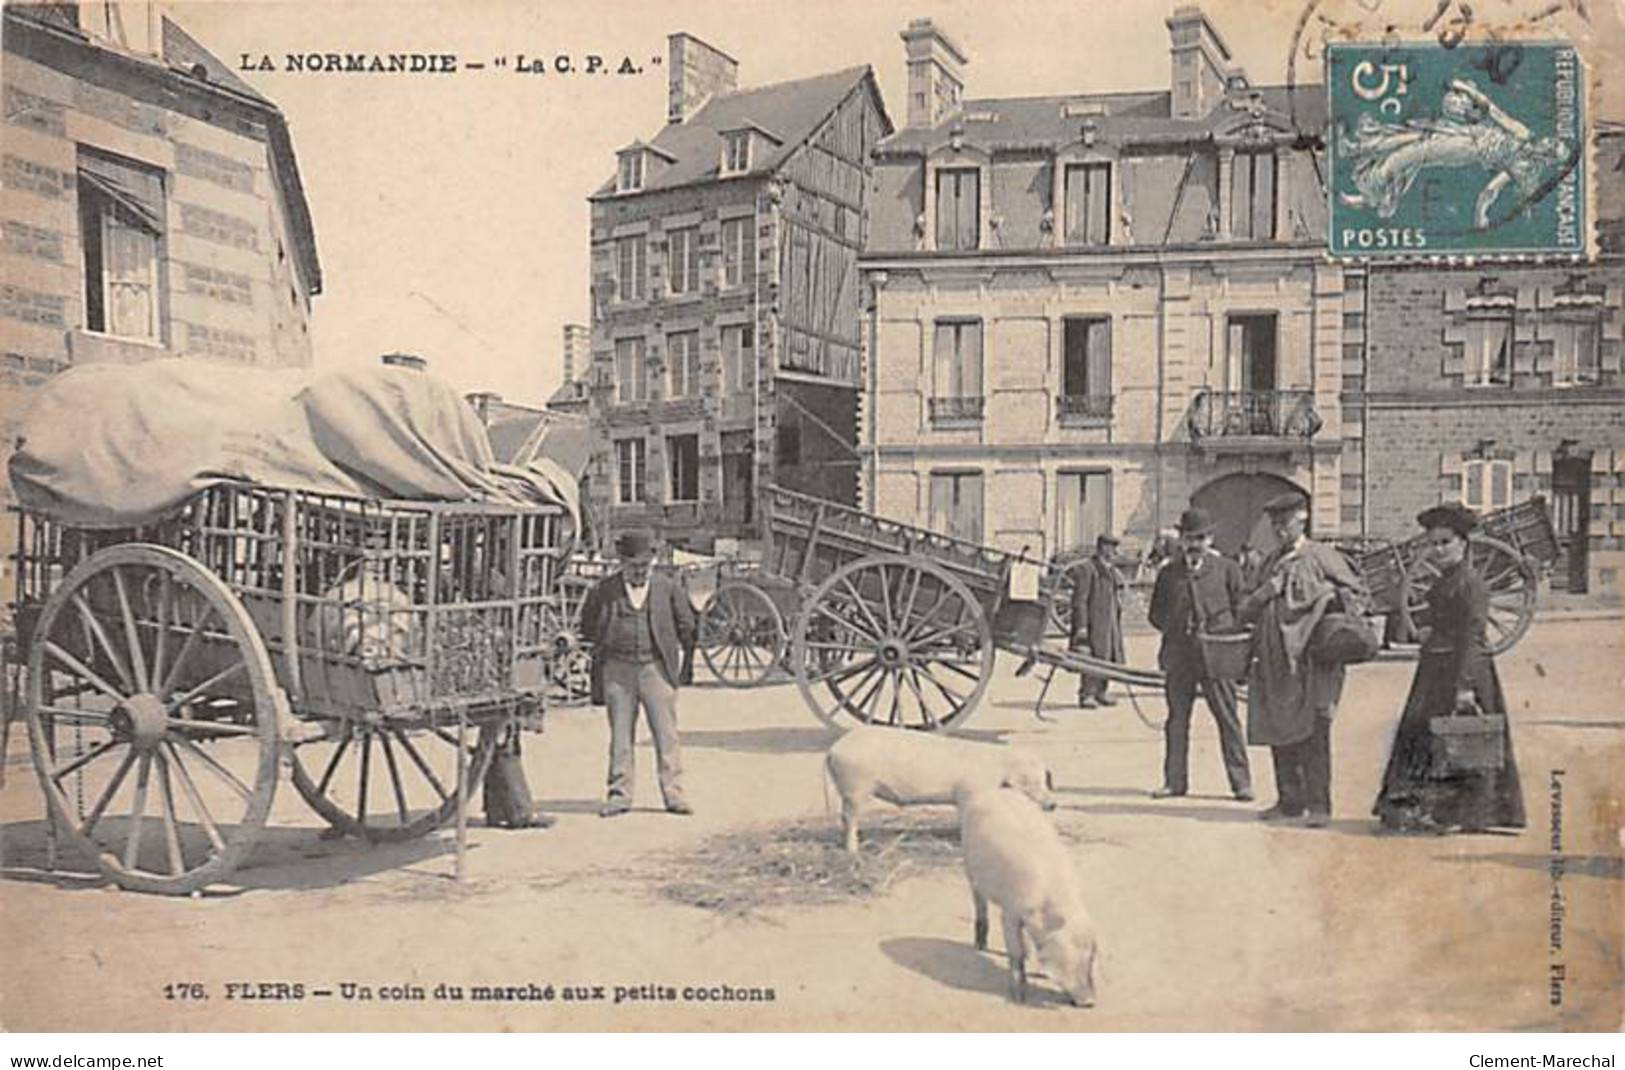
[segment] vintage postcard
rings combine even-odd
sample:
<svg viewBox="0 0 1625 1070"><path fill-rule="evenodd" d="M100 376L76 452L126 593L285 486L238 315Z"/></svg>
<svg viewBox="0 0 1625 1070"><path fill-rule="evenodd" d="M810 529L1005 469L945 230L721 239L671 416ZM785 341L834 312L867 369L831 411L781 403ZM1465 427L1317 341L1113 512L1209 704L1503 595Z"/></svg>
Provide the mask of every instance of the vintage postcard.
<svg viewBox="0 0 1625 1070"><path fill-rule="evenodd" d="M0 837L0 1027L9 1032L646 1031L1609 1032L1625 1025L1625 711L1625 28L1618 5L1561 0L1131 0L1117 4L686 0L88 0L4 5L0 143L0 435L5 459Z"/></svg>

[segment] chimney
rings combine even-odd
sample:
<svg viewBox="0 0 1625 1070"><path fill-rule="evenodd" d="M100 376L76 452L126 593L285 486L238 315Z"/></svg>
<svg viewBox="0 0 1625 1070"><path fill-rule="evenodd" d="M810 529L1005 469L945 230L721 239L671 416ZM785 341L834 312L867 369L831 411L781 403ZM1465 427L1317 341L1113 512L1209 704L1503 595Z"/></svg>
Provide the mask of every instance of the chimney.
<svg viewBox="0 0 1625 1070"><path fill-rule="evenodd" d="M590 332L588 326L568 323L563 325L563 381L566 386L575 382L578 367L585 367L590 361Z"/></svg>
<svg viewBox="0 0 1625 1070"><path fill-rule="evenodd" d="M382 355L380 359L385 366L400 367L415 371L422 372L426 371L428 362L422 357L415 354L400 352L395 352Z"/></svg>
<svg viewBox="0 0 1625 1070"><path fill-rule="evenodd" d="M738 65L735 59L689 34L680 32L668 36L669 55L668 60L669 90L668 123L682 123L694 114L714 95L735 90L738 82Z"/></svg>
<svg viewBox="0 0 1625 1070"><path fill-rule="evenodd" d="M1198 7L1184 6L1175 10L1165 23L1170 33L1171 50L1171 116L1176 119L1201 119L1223 98L1228 81L1238 79L1245 84L1245 73L1233 63L1230 51L1212 24Z"/></svg>
<svg viewBox="0 0 1625 1070"><path fill-rule="evenodd" d="M905 44L908 86L906 128L928 128L938 124L961 107L964 83L963 68L969 62L963 50L928 18L913 19L900 35Z"/></svg>

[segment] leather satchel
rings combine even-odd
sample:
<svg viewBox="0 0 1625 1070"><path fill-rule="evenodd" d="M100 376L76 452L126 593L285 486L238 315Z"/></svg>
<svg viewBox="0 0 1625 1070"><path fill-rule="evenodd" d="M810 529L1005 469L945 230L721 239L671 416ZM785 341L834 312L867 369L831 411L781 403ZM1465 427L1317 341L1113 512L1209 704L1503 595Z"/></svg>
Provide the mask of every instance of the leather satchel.
<svg viewBox="0 0 1625 1070"><path fill-rule="evenodd" d="M1327 611L1320 619L1310 637L1309 650L1312 658L1321 664L1342 665L1371 661L1381 648L1381 640L1363 616L1342 612Z"/></svg>

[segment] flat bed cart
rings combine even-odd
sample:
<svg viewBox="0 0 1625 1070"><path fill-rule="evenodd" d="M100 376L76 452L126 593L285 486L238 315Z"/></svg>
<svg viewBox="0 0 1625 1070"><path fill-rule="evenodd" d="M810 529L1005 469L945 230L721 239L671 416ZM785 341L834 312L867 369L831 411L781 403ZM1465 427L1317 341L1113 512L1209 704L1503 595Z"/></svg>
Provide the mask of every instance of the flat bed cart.
<svg viewBox="0 0 1625 1070"><path fill-rule="evenodd" d="M34 762L52 822L108 878L125 888L169 894L190 893L226 876L246 858L265 825L284 763L299 795L336 830L378 842L417 838L457 816L460 872L468 786L481 781L499 738L544 701L551 670L547 610L570 533L561 508L367 500L226 482L202 490L169 518L146 527L115 530L77 528L28 511L22 514L15 617L20 655L26 667L23 701Z"/></svg>

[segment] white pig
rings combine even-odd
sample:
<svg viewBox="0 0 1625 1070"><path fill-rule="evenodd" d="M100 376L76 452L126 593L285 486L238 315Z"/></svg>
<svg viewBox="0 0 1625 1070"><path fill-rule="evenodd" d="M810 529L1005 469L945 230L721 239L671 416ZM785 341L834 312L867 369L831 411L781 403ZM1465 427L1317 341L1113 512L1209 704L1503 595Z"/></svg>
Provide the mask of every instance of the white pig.
<svg viewBox="0 0 1625 1070"><path fill-rule="evenodd" d="M957 797L965 864L972 890L975 915L973 934L977 949L986 951L988 930L987 904L990 899L999 905L1006 947L1010 960L1012 999L1026 1002L1028 948L1047 974L1058 982L1077 1006L1092 1007L1095 999L1096 932L1080 891L1078 874L1051 821L1022 793L1005 788L962 788Z"/></svg>
<svg viewBox="0 0 1625 1070"><path fill-rule="evenodd" d="M825 766L842 799L842 826L846 851L858 851L858 817L873 798L899 805L954 803L956 791L963 785L990 787L1008 786L1023 792L1046 809L1054 809L1051 774L1040 760L1028 753L1003 745L974 742L892 727L860 726L846 733L829 748Z"/></svg>

